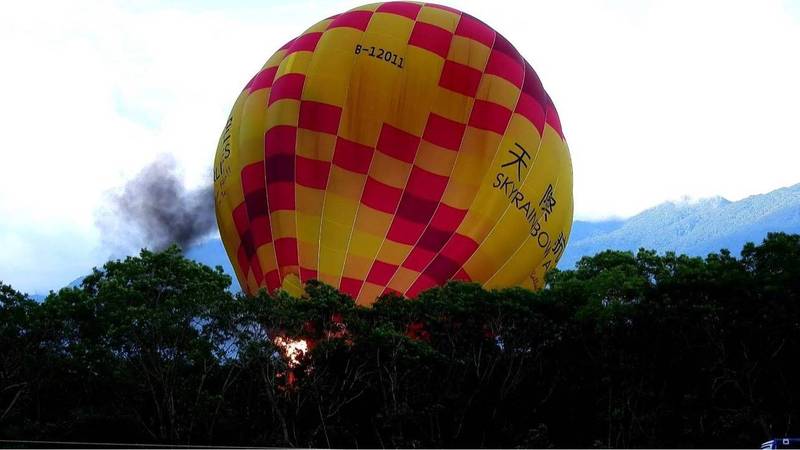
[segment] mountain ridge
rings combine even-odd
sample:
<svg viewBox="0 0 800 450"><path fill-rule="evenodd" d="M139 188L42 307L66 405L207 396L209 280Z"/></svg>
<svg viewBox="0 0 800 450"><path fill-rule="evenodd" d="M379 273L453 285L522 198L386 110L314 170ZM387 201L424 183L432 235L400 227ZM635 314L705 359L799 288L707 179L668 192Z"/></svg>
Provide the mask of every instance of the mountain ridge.
<svg viewBox="0 0 800 450"><path fill-rule="evenodd" d="M636 251L640 248L653 249L661 253L668 251L702 257L726 247L737 255L746 242L761 242L769 232L800 233L800 183L733 201L720 196L691 200L686 199L663 202L628 218L616 218L594 221L574 220L570 239L558 267L562 269L572 269L581 257L593 255L604 250ZM231 291L238 292L240 288L232 267L219 237L212 237L188 248L184 253L187 258L213 267L219 265L232 279ZM80 277L70 283L69 287L79 286L84 277ZM40 300L47 295L36 293L30 297Z"/></svg>
<svg viewBox="0 0 800 450"><path fill-rule="evenodd" d="M562 269L572 269L581 257L593 255L606 249L636 251L640 248L654 249L660 253L668 251L703 257L726 247L737 255L746 242L761 242L769 232L800 233L800 183L765 193L752 195L737 201L732 201L720 196L690 200L666 201L628 218L615 218L597 221L574 221L570 241L558 266ZM211 266L220 265L233 279L232 289L238 290L239 286L220 239L212 238L186 250L187 257Z"/></svg>
<svg viewBox="0 0 800 450"><path fill-rule="evenodd" d="M570 269L583 256L588 256L607 249L636 251L640 248L654 249L660 252L673 251L694 256L705 256L724 247L737 253L747 241L759 242L771 231L800 233L800 183L766 193L753 195L737 201L731 201L719 196L692 201L668 201L647 209L627 219L614 219L607 221L575 221L573 226L581 232L571 237L559 266L563 269Z"/></svg>

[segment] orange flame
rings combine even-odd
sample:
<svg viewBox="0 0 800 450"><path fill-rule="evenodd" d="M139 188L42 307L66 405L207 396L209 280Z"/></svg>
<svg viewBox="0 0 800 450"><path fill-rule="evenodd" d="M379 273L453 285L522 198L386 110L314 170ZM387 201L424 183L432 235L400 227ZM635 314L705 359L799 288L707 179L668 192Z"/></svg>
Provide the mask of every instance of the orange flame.
<svg viewBox="0 0 800 450"><path fill-rule="evenodd" d="M306 340L302 339L293 339L281 336L276 336L273 341L278 348L282 351L288 360L288 366L291 368L296 367L299 363L299 359L308 352L308 344Z"/></svg>

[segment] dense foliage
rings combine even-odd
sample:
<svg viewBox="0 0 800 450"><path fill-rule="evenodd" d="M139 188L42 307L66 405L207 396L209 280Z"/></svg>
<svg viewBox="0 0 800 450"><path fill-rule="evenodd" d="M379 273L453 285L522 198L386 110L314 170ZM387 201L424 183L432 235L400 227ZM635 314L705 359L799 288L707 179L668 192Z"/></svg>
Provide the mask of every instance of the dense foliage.
<svg viewBox="0 0 800 450"><path fill-rule="evenodd" d="M81 287L61 290L38 303L0 283L0 439L38 439L115 442L336 447L607 447L746 447L785 433L800 434L800 235L771 234L761 245L747 244L738 258L723 250L704 259L640 250L636 255L611 250L581 260L575 270L552 273L547 288L535 293L519 289L487 292L474 284L453 284L426 292L413 302L386 295L368 309L322 284L310 284L303 299L264 294L252 299L229 294L230 279L221 272L184 259L177 248L108 263L85 279ZM275 343L278 339L304 339L311 349L295 362Z"/></svg>

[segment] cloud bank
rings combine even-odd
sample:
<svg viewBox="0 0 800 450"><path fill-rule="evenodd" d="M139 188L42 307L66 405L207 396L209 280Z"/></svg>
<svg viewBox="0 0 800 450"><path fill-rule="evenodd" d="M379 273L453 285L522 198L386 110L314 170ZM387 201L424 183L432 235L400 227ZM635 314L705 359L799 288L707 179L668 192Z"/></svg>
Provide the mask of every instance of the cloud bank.
<svg viewBox="0 0 800 450"><path fill-rule="evenodd" d="M0 118L4 139L0 154L5 173L0 178L0 279L23 290L39 291L62 286L114 253L94 220L109 191L123 186L160 155L172 155L181 185L191 190L208 186L215 144L237 92L276 48L320 19L366 1L137 2L79 1L17 2L5 6L0 31L0 52L8 62L0 73ZM795 56L800 45L800 16L795 2L777 0L641 1L450 1L446 3L475 15L505 35L534 66L558 108L571 149L574 168L576 217L628 216L664 200L721 195L732 200L799 182L800 136L796 131L797 107L800 102L800 59Z"/></svg>

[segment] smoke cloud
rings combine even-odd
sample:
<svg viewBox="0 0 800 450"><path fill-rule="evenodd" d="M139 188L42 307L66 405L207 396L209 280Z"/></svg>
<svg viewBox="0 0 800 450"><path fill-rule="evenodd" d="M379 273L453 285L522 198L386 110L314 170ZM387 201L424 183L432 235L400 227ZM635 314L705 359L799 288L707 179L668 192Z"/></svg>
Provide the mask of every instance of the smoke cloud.
<svg viewBox="0 0 800 450"><path fill-rule="evenodd" d="M175 160L170 155L160 158L144 168L141 172L119 189L109 192L106 203L97 216L97 223L105 243L115 253L132 251L144 247L154 250L161 250L174 243L185 249L197 242L213 230L215 223L213 189L211 185L196 189L188 189L179 177Z"/></svg>

